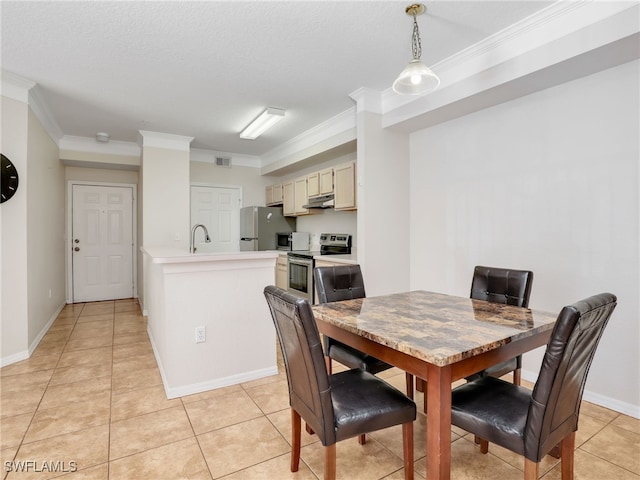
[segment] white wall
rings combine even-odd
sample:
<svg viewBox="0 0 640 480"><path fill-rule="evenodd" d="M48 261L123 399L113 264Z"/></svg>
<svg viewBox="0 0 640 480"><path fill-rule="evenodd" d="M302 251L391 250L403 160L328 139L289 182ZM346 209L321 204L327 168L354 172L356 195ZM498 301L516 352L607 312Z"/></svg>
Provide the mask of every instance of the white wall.
<svg viewBox="0 0 640 480"><path fill-rule="evenodd" d="M410 170L409 135L382 129L380 115L368 112L359 112L357 116L358 134L357 156L358 240L357 250L358 261L362 266L367 286L367 295L371 296L405 291L409 289L410 258L409 254L410 206Z"/></svg>
<svg viewBox="0 0 640 480"><path fill-rule="evenodd" d="M243 201L243 206L264 206L266 199L266 186L280 181L273 177L261 176L259 168L232 165L231 167L220 167L215 164L195 161L190 161L190 183L202 183L214 185L237 186L242 187Z"/></svg>
<svg viewBox="0 0 640 480"><path fill-rule="evenodd" d="M0 229L2 267L1 271L2 285L0 304L0 365L5 365L28 357L28 352L27 255L27 152L28 106L22 102L1 96L1 143L2 153L14 163L19 175L19 187L14 196L0 207L1 231Z"/></svg>
<svg viewBox="0 0 640 480"><path fill-rule="evenodd" d="M142 200L144 242L142 246L164 246L180 248L187 252L189 248L190 223L189 216L190 195L189 178L189 154L188 149L184 151L143 145L141 177L143 185L141 196Z"/></svg>
<svg viewBox="0 0 640 480"><path fill-rule="evenodd" d="M29 347L33 350L57 315L65 302L65 199L64 166L59 159L58 148L31 110L29 114L27 165L28 187L27 194L27 244L28 310L29 314L28 335Z"/></svg>
<svg viewBox="0 0 640 480"><path fill-rule="evenodd" d="M530 307L559 313L562 306L603 291L615 293L619 302L594 360L586 388L585 399L640 417L639 296L639 180L640 136L639 64L638 60L411 134L411 287L468 296L473 266L481 264L534 270L534 279ZM524 375L533 376L538 371L542 353L541 349L525 356Z"/></svg>

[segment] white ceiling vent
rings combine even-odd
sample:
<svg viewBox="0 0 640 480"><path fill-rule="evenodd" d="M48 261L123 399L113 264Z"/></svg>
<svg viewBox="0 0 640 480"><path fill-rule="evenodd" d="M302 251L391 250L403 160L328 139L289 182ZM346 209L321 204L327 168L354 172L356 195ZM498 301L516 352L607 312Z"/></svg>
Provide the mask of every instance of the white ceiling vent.
<svg viewBox="0 0 640 480"><path fill-rule="evenodd" d="M227 157L216 157L215 160L215 165L217 166L230 168L231 166L231 158Z"/></svg>

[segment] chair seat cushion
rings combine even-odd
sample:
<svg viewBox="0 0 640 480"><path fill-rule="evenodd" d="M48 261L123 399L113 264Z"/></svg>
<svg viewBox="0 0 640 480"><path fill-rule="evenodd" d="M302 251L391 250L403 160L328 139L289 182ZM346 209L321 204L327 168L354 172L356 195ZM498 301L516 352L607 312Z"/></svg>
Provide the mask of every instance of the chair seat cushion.
<svg viewBox="0 0 640 480"><path fill-rule="evenodd" d="M376 358L333 339L329 339L328 344L328 350L326 354L331 358L352 369L361 369L371 373L375 374L388 369L393 366Z"/></svg>
<svg viewBox="0 0 640 480"><path fill-rule="evenodd" d="M513 358L505 361L492 366L482 371L465 378L468 381L472 381L476 380L485 376L492 376L498 378L519 368L517 358Z"/></svg>
<svg viewBox="0 0 640 480"><path fill-rule="evenodd" d="M396 425L414 421L416 417L416 406L414 402L401 392L383 380L361 369L354 369L335 374L330 377L331 387L331 394L336 420L336 435L337 441Z"/></svg>
<svg viewBox="0 0 640 480"><path fill-rule="evenodd" d="M531 397L531 391L527 389L493 377L489 376L459 386L452 391L452 424L491 442L497 444L522 455L524 454L524 433Z"/></svg>

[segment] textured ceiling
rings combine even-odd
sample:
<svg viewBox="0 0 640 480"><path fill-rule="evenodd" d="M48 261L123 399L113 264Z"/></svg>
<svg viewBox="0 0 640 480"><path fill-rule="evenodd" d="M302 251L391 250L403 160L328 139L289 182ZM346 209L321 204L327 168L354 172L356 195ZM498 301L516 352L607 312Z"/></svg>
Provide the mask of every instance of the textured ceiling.
<svg viewBox="0 0 640 480"><path fill-rule="evenodd" d="M113 140L136 141L138 129L196 137L191 146L225 152L260 155L353 106L349 94L362 87L384 92L410 59L411 18L403 12L408 1L319 1L97 2L15 2L3 0L1 4L2 68L37 83L39 92L65 135L92 137L99 131L108 132ZM427 2L427 13L419 18L425 64L432 65L551 4L544 1L447 1ZM268 105L287 110L285 119L256 141L239 139L238 133Z"/></svg>

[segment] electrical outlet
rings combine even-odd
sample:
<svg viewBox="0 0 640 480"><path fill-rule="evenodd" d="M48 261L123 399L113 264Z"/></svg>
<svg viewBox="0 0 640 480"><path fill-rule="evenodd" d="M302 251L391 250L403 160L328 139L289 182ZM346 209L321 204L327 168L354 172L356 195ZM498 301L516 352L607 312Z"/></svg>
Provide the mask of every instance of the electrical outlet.
<svg viewBox="0 0 640 480"><path fill-rule="evenodd" d="M195 328L195 339L196 343L202 343L206 341L206 335L205 328L204 326L200 326Z"/></svg>

